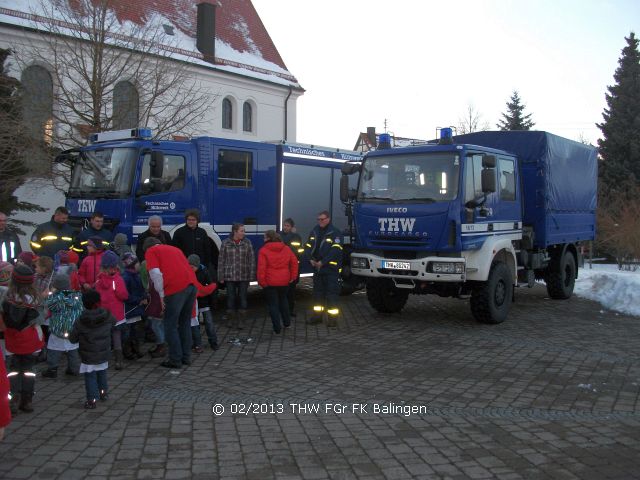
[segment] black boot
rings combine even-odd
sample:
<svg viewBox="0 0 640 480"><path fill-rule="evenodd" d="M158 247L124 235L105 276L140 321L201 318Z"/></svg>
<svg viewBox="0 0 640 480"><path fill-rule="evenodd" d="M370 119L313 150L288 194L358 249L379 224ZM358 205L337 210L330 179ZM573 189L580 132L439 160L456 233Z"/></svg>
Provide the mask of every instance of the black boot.
<svg viewBox="0 0 640 480"><path fill-rule="evenodd" d="M19 407L21 398L19 393L16 393L11 395L10 404L10 410L12 415L16 415L18 412Z"/></svg>
<svg viewBox="0 0 640 480"><path fill-rule="evenodd" d="M140 343L136 340L131 342L131 346L132 352L135 358L139 359L144 357L144 353L142 353L140 347Z"/></svg>
<svg viewBox="0 0 640 480"><path fill-rule="evenodd" d="M29 413L33 412L33 408L32 403L33 393L25 393L23 392L21 396L20 401L19 409L24 412Z"/></svg>
<svg viewBox="0 0 640 480"><path fill-rule="evenodd" d="M53 379L57 378L57 368L48 368L47 370L42 373L42 377L46 378L50 378Z"/></svg>
<svg viewBox="0 0 640 480"><path fill-rule="evenodd" d="M125 359L130 360L134 360L137 358L133 352L132 343L129 339L123 345L122 353ZM116 363L117 361L117 356L116 358Z"/></svg>
<svg viewBox="0 0 640 480"><path fill-rule="evenodd" d="M123 368L123 351L119 349L115 349L114 351L115 359L115 369L118 370L122 370Z"/></svg>

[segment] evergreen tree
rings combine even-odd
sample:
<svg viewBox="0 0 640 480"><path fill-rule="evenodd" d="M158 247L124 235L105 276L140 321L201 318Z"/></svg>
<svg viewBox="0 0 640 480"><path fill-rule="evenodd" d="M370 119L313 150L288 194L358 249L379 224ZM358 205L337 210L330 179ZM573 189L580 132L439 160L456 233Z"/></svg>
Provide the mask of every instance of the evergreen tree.
<svg viewBox="0 0 640 480"><path fill-rule="evenodd" d="M28 142L21 116L20 85L16 79L8 75L8 58L12 52L6 49L0 49L0 210L9 216L16 211L43 211L44 209L34 204L27 202L21 202L13 195L14 191L24 183L29 173L24 162L24 153ZM20 233L24 233L18 225L34 225L30 222L19 221L11 217L10 228Z"/></svg>
<svg viewBox="0 0 640 480"><path fill-rule="evenodd" d="M639 41L631 31L630 37L625 37L627 44L623 49L614 76L615 84L609 87L606 96L607 107L603 113L604 122L596 125L602 132L603 138L598 141L600 153L602 159L600 171L600 190L602 194L617 193L622 194L638 186L640 179L640 53L638 49Z"/></svg>
<svg viewBox="0 0 640 480"><path fill-rule="evenodd" d="M530 130L535 124L531 119L531 114L524 114L525 106L522 102L516 89L514 91L508 103L507 101L507 112L502 114L502 118L497 125L499 129L504 131L509 130Z"/></svg>

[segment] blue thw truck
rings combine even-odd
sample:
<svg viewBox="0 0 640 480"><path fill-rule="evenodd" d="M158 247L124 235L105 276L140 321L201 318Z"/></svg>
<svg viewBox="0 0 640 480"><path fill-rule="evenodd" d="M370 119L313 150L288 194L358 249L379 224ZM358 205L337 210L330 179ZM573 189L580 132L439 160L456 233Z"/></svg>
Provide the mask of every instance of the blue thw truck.
<svg viewBox="0 0 640 480"><path fill-rule="evenodd" d="M450 129L443 129L441 139L433 144L400 148L379 148L366 154L361 162L345 164L340 195L352 217L355 235L350 260L352 273L366 279L367 297L372 307L381 312L398 312L404 307L410 294L436 294L446 297L470 298L471 312L478 321L495 324L506 320L516 286L533 286L536 280L543 280L552 299L568 299L572 294L579 267L582 263L581 245L595 238L597 187L597 156L595 148L542 131L479 132L453 137ZM357 188L349 188L349 175L357 174Z"/></svg>
<svg viewBox="0 0 640 480"><path fill-rule="evenodd" d="M150 129L138 128L94 134L90 145L62 152L57 161L72 164L71 182L67 193L66 206L70 213L70 224L79 229L96 210L104 213L106 227L116 233L125 233L133 244L138 235L146 230L149 217L158 214L163 220L163 228L171 233L185 224L184 214L187 209L198 208L201 215L200 227L204 228L214 244L213 258L217 258L217 252L223 239L230 234L233 222L243 223L256 251L262 245L264 231L281 228L284 218L293 217L298 231L304 239L315 224L316 213L323 210L329 211L337 228L347 231L347 220L339 194L341 167L346 161L361 161L361 154L351 151L309 145L286 143L275 144L208 137L203 137L182 141L154 141Z"/></svg>

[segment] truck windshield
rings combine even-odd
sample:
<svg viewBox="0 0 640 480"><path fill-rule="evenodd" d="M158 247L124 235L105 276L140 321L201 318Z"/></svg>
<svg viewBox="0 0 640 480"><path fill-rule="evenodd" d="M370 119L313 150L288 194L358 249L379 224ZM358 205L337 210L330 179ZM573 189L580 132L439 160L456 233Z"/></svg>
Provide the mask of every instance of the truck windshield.
<svg viewBox="0 0 640 480"><path fill-rule="evenodd" d="M130 193L138 150L133 148L107 148L103 149L82 151L77 161L73 167L69 192L69 196L97 197L119 197L126 196Z"/></svg>
<svg viewBox="0 0 640 480"><path fill-rule="evenodd" d="M423 153L407 155L393 155L367 158L364 162L360 182L358 194L358 200L364 202L388 201L399 202L436 202L449 201L456 198L458 190L460 159L458 155L453 153Z"/></svg>

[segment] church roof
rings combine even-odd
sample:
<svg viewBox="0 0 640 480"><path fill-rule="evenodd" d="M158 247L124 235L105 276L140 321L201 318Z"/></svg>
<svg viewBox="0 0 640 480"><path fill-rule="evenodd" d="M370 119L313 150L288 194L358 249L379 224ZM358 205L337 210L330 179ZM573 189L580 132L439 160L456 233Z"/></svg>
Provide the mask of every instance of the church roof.
<svg viewBox="0 0 640 480"><path fill-rule="evenodd" d="M240 74L276 83L300 88L296 78L290 73L250 0L110 0L110 8L121 29L118 33L125 34L140 26L161 26L167 34L166 51L171 52L171 56L197 64ZM64 28L65 17L60 13L66 6L80 13L83 0L51 0L50 5L63 5L57 8L43 8L41 0L0 0L0 23L43 30L54 19ZM211 62L206 61L196 47L197 15L197 4L204 2L216 4L215 36L215 59Z"/></svg>

